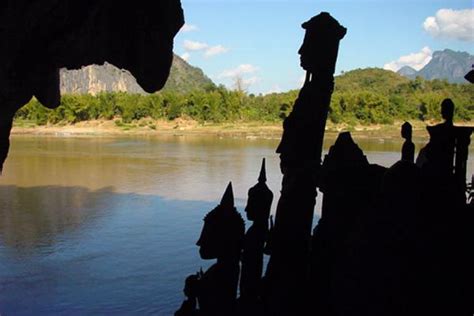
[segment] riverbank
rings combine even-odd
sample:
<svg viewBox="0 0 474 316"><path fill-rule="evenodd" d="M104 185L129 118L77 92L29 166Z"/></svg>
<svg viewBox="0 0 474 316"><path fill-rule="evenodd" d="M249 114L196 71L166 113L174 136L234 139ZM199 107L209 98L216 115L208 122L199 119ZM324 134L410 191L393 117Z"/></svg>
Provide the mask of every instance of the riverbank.
<svg viewBox="0 0 474 316"><path fill-rule="evenodd" d="M12 135L25 135L70 137L81 136L121 136L128 135L137 136L142 135L146 136L161 135L211 135L252 138L281 138L282 124L278 122L245 122L223 123L202 123L192 120L177 119L172 121L144 119L127 124L116 118L116 120L102 120L86 121L75 124L37 125L28 121L15 121L12 131ZM349 131L362 137L389 138L400 138L400 127L403 122L396 122L392 125L349 126L345 124L334 124L329 121L326 130L328 134L337 134L343 131ZM414 137L427 138L426 126L435 124L438 122L412 122Z"/></svg>
<svg viewBox="0 0 474 316"><path fill-rule="evenodd" d="M36 125L27 121L21 121L15 122L12 131L12 135L35 135L58 136L106 136L143 135L147 136L160 135L186 135L190 134L203 135L247 136L264 137L280 137L282 131L281 124L264 123L260 122L232 123L202 123L192 120L178 119L170 121L166 120L158 120L144 119L130 123L124 123L119 119L114 120L97 120L80 122L76 124Z"/></svg>

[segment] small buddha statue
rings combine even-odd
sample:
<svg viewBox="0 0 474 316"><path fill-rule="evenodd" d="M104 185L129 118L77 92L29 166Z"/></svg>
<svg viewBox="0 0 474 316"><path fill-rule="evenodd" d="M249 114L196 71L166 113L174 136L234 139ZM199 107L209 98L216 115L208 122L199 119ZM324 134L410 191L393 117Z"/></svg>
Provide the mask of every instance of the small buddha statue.
<svg viewBox="0 0 474 316"><path fill-rule="evenodd" d="M263 269L263 259L265 243L269 234L268 223L272 201L273 201L273 194L266 184L266 178L265 159L263 159L257 185L249 189L247 205L245 209L248 220L254 222L245 235L242 257L242 272L240 282L240 304L250 307L260 302L261 288L261 281Z"/></svg>
<svg viewBox="0 0 474 316"><path fill-rule="evenodd" d="M404 161L414 162L415 145L412 141L412 126L410 123L406 122L402 125L401 133L401 137L405 139L405 141L402 147L402 151L401 160Z"/></svg>
<svg viewBox="0 0 474 316"><path fill-rule="evenodd" d="M234 206L234 200L232 188L232 183L229 183L225 192L219 205L207 214L204 219L204 225L199 239L197 244L200 248L199 252L202 259L208 260L217 259L217 262L208 269L201 277L199 283L199 287L198 300L200 311L203 315L227 315L232 314L235 309L238 283L240 270L239 264L245 230L245 225L243 219Z"/></svg>
<svg viewBox="0 0 474 316"><path fill-rule="evenodd" d="M185 286L183 292L187 298L182 304L179 310L175 312L174 316L196 316L200 314L197 308L197 296L199 292L199 281L201 276L199 272L198 273L188 276L185 281Z"/></svg>

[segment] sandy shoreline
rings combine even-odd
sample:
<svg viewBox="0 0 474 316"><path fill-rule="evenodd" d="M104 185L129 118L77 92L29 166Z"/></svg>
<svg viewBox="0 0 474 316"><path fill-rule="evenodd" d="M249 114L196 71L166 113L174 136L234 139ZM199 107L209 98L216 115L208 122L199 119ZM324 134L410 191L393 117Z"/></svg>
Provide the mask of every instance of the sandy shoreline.
<svg viewBox="0 0 474 316"><path fill-rule="evenodd" d="M282 123L245 122L225 123L214 124L208 123L203 124L195 121L178 119L173 121L140 121L129 124L125 124L110 120L101 120L81 122L70 125L47 125L39 126L26 122L15 122L11 135L53 136L64 137L103 136L138 136L181 135L210 135L251 138L273 138L280 139L282 132ZM393 138L400 138L400 127L403 122L397 122L392 125L383 125L357 126L351 127L342 124L338 125L328 123L326 133L336 135L340 132L345 131L350 131L351 133L360 137ZM423 138L427 137L426 126L423 122L417 122L413 124L414 126L414 136ZM437 124L435 122L430 122L429 125Z"/></svg>
<svg viewBox="0 0 474 316"><path fill-rule="evenodd" d="M21 124L14 124L11 135L61 136L109 136L142 135L146 136L161 135L185 135L189 134L202 135L247 135L281 137L282 127L275 124L249 123L202 124L194 121L176 120L174 121L167 121L139 122L128 124L121 124L117 125L114 121L88 121L70 125L52 125L36 126Z"/></svg>

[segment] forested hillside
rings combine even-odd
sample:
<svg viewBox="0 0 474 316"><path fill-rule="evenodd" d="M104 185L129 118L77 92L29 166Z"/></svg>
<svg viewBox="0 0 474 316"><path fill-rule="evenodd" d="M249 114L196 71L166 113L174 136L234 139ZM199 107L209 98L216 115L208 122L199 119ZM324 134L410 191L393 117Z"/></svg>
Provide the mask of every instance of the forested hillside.
<svg viewBox="0 0 474 316"><path fill-rule="evenodd" d="M208 78L200 68L192 66L187 62L177 55L174 55L170 75L162 91L172 91L180 93L186 93L197 90L203 91L209 88L214 87L214 83Z"/></svg>
<svg viewBox="0 0 474 316"><path fill-rule="evenodd" d="M115 119L125 123L144 118L159 119L170 119L183 118L196 120L202 122L259 121L276 122L281 120L289 113L298 93L297 89L284 93L257 96L240 91L231 91L222 86L210 84L203 88L187 92L173 90L169 87L160 93L149 95L122 93L100 93L96 96L88 95L63 95L61 106L54 110L49 110L43 107L34 99L17 113L17 119L29 120L41 124L74 123L86 120L104 119L108 120ZM350 71L336 77L336 85L331 104L329 118L333 123L362 124L390 124L396 120L419 120L440 119L439 107L441 100L447 97L452 98L456 105L455 120L469 121L474 118L474 85L464 84L453 84L439 80L428 81L420 78L410 80L390 71L373 68Z"/></svg>
<svg viewBox="0 0 474 316"><path fill-rule="evenodd" d="M471 121L474 117L474 86L469 84L452 84L442 80L425 80L419 77L413 80L408 79L390 71L374 68L360 69L348 72L336 78L336 85L331 104L330 120L334 122L390 123L395 119L406 119L417 120L440 119L440 110L439 105L444 98L452 98L456 105L456 120Z"/></svg>

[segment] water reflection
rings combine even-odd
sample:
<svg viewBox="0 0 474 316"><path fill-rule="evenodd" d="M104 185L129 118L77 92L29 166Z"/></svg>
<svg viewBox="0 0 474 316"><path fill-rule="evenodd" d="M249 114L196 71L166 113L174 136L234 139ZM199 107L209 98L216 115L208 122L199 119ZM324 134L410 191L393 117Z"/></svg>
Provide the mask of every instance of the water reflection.
<svg viewBox="0 0 474 316"><path fill-rule="evenodd" d="M114 199L107 199L107 192L111 191L109 187L98 191L91 191L87 188L50 186L25 188L14 186L0 186L0 237L4 245L23 251L32 250L39 248L47 248L56 242L57 236L81 227L98 216L108 203L114 203Z"/></svg>
<svg viewBox="0 0 474 316"><path fill-rule="evenodd" d="M56 314L79 315L120 313L118 314L149 314L170 315L181 300L181 280L183 273L198 269L202 265L205 269L207 264L200 261L194 245L199 233L203 217L214 204L205 202L167 200L151 195L126 194L112 192L108 189L93 191L78 187L44 187L22 188L3 185L0 189L2 201L5 197L13 202L2 203L2 223L0 227L0 315L47 315ZM12 207L21 207L15 211ZM30 194L33 198L27 201Z"/></svg>

